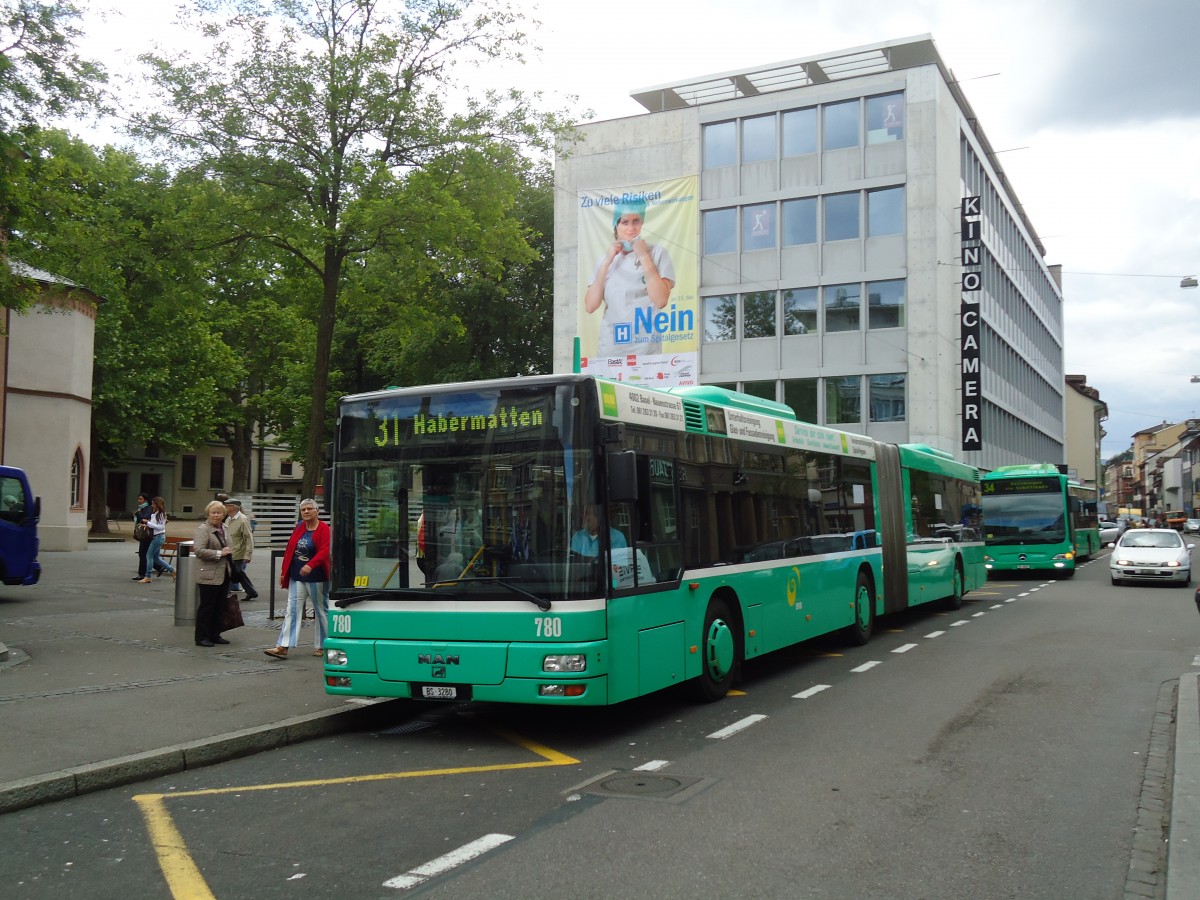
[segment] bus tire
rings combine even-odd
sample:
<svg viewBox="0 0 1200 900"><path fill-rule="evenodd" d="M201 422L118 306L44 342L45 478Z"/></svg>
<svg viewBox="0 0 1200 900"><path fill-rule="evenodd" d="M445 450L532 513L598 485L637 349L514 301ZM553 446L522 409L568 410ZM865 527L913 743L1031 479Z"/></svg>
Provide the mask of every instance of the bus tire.
<svg viewBox="0 0 1200 900"><path fill-rule="evenodd" d="M870 578L865 571L859 570L854 595L854 623L846 627L843 632L848 643L859 647L868 643L873 633L875 618L875 599Z"/></svg>
<svg viewBox="0 0 1200 900"><path fill-rule="evenodd" d="M697 681L697 688L701 699L707 702L714 702L726 696L740 668L741 654L740 626L732 617L728 604L723 598L713 597L707 606L701 638L701 673Z"/></svg>
<svg viewBox="0 0 1200 900"><path fill-rule="evenodd" d="M965 580L961 560L956 560L952 588L952 593L945 598L944 604L946 609L952 611L961 609L963 604Z"/></svg>

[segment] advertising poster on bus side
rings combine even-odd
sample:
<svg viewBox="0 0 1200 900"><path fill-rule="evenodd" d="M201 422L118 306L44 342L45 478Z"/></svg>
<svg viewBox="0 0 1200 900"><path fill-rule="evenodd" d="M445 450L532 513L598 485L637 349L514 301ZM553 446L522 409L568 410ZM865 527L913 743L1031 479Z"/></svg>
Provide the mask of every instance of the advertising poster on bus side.
<svg viewBox="0 0 1200 900"><path fill-rule="evenodd" d="M579 193L579 329L582 371L628 382L646 382L662 387L698 384L699 317L698 308L698 178L692 176L660 182L609 186Z"/></svg>

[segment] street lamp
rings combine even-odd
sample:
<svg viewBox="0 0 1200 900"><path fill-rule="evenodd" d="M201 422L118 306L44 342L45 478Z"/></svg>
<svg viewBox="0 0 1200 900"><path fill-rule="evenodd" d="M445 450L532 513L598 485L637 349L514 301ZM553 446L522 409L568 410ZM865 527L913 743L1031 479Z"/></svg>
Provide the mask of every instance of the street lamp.
<svg viewBox="0 0 1200 900"><path fill-rule="evenodd" d="M1197 278L1194 276L1187 276L1182 278L1179 287L1185 289L1192 289L1197 288L1198 284Z"/></svg>

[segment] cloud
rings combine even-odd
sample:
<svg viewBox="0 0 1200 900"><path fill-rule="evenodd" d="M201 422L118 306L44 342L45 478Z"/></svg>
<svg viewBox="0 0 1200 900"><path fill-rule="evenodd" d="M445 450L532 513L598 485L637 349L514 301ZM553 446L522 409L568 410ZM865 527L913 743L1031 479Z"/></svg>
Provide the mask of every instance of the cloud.
<svg viewBox="0 0 1200 900"><path fill-rule="evenodd" d="M1043 74L1043 90L1030 94L1026 112L1028 124L1035 128L1052 125L1089 127L1175 118L1200 118L1196 87L1200 82L1200 56L1195 49L1200 30L1200 4L1193 0L1146 0L1136 3L1107 0L1070 0L1057 3L1040 3L1043 32L1037 42L1042 59L1029 59L1026 63ZM1046 29L1054 39L1048 42Z"/></svg>

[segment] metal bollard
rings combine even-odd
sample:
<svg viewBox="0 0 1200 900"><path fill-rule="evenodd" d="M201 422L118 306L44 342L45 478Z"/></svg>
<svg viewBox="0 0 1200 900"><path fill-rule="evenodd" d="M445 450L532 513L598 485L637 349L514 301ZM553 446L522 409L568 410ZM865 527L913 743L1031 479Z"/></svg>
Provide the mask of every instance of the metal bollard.
<svg viewBox="0 0 1200 900"><path fill-rule="evenodd" d="M194 541L180 541L178 545L177 564L177 572L175 584L175 625L194 625L198 601L195 566L199 563L193 552Z"/></svg>

